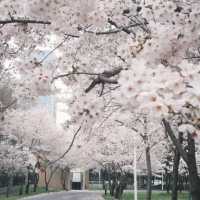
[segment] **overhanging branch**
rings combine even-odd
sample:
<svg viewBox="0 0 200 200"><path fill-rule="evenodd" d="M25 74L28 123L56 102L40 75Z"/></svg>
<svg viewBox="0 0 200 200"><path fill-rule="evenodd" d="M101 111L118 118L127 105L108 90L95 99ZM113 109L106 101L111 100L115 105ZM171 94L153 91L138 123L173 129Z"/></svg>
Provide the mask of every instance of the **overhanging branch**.
<svg viewBox="0 0 200 200"><path fill-rule="evenodd" d="M69 152L71 149L74 143L76 138L82 127L81 124L80 126L75 133L72 140L70 144L66 150L60 157L55 160L50 162L48 165L49 166L54 164L65 157Z"/></svg>
<svg viewBox="0 0 200 200"><path fill-rule="evenodd" d="M94 76L98 76L99 74L100 73L96 73L82 72L68 72L70 73L61 74L54 77L53 78L51 82L52 83L56 80L60 78L63 78L68 77L74 75L85 75Z"/></svg>
<svg viewBox="0 0 200 200"><path fill-rule="evenodd" d="M51 23L50 21L36 20L32 19L20 18L16 18L16 19L12 16L10 16L10 19L0 20L0 24L2 25L11 24L18 24L16 23L23 24L45 24L50 25Z"/></svg>
<svg viewBox="0 0 200 200"><path fill-rule="evenodd" d="M53 78L51 82L53 83L56 80L60 78L68 77L74 75L83 75L96 76L96 77L91 83L85 90L86 93L90 92L95 86L101 84L103 89L102 88L101 94L103 94L103 91L105 84L118 84L118 80L114 78L113 77L119 74L123 69L122 67L119 67L112 70L108 70L103 72L104 73L100 73L82 72L78 72L76 71L64 74L59 75L54 77Z"/></svg>

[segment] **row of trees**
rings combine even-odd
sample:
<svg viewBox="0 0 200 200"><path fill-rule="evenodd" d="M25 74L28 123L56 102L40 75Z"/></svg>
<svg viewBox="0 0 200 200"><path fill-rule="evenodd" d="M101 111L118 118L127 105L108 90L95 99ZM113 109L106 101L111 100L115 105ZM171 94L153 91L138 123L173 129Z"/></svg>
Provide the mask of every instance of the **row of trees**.
<svg viewBox="0 0 200 200"><path fill-rule="evenodd" d="M168 0L164 2L160 0L136 1L130 0L124 1L120 0L112 1L89 0L85 2L79 0L73 1L45 1L34 0L30 2L24 2L11 0L1 2L0 7L1 55L0 71L1 133L15 138L16 144L6 148L19 150L19 155L23 152L22 147L28 146L28 155L33 153L43 158L46 167L66 167L81 166L85 168L108 166L116 172L132 170L133 164L133 146L137 148L137 158L139 162L139 168L145 170L148 178L147 200L151 200L151 187L152 173L163 169L163 161L170 149L173 150L173 200L177 199L177 185L180 159L183 160L189 173L190 190L193 200L198 200L200 196L200 181L197 169L197 164L199 145L199 124L200 118L199 101L200 97L199 88L199 31L200 21L199 11L200 3L196 0L180 1ZM64 131L57 128L55 123L47 111L36 107L39 97L53 95L63 108L68 105L69 109L62 112L69 112L71 117L63 124ZM123 186L115 187L115 191L122 191ZM5 153L1 160L6 161ZM19 166L25 166L23 161ZM0 147L5 148L5 144Z"/></svg>

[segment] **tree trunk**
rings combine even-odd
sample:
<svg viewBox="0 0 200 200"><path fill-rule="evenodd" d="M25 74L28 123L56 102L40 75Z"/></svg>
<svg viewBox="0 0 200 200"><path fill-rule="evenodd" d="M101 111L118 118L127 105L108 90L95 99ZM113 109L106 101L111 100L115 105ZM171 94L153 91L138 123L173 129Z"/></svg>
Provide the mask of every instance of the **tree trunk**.
<svg viewBox="0 0 200 200"><path fill-rule="evenodd" d="M65 190L66 188L66 174L65 169L62 169L61 172L61 181L62 189Z"/></svg>
<svg viewBox="0 0 200 200"><path fill-rule="evenodd" d="M48 176L47 173L47 167L44 171L44 176L45 184L46 192L50 191L49 190L49 185L52 179L55 172L57 171L58 167L54 167L56 168L49 168L50 172L49 173L49 177L46 176Z"/></svg>
<svg viewBox="0 0 200 200"><path fill-rule="evenodd" d="M121 194L120 196L121 188L120 189L121 185L120 183L116 185L115 194L114 195L115 199L120 199L120 198Z"/></svg>
<svg viewBox="0 0 200 200"><path fill-rule="evenodd" d="M48 184L49 186L48 182L47 177L47 172L45 168L44 174L45 188L46 192L48 192Z"/></svg>
<svg viewBox="0 0 200 200"><path fill-rule="evenodd" d="M26 186L25 193L28 194L29 194L30 183L28 182Z"/></svg>
<svg viewBox="0 0 200 200"><path fill-rule="evenodd" d="M29 194L30 182L30 172L28 170L27 182L25 192L27 194Z"/></svg>
<svg viewBox="0 0 200 200"><path fill-rule="evenodd" d="M13 175L11 174L12 175L8 175L8 181L6 193L6 196L9 197L10 193L11 195L13 184Z"/></svg>
<svg viewBox="0 0 200 200"><path fill-rule="evenodd" d="M24 185L24 176L22 174L20 177L20 184L19 191L19 195L23 195Z"/></svg>
<svg viewBox="0 0 200 200"><path fill-rule="evenodd" d="M34 175L34 185L33 192L36 192L37 191L37 187L39 180L39 174L35 172Z"/></svg>
<svg viewBox="0 0 200 200"><path fill-rule="evenodd" d="M123 175L122 174L119 178L119 180L117 182L115 192L115 198L117 199L121 199L123 194L123 192L126 187L126 177Z"/></svg>
<svg viewBox="0 0 200 200"><path fill-rule="evenodd" d="M198 173L196 164L195 147L195 142L191 135L191 134L188 133L188 161L187 165L188 165L189 176L190 186L190 190L192 198L192 200L200 200L200 178L198 177Z"/></svg>
<svg viewBox="0 0 200 200"><path fill-rule="evenodd" d="M123 192L122 185L120 184L118 185L117 186L115 192L115 198L117 199L121 199L122 198Z"/></svg>
<svg viewBox="0 0 200 200"><path fill-rule="evenodd" d="M172 194L171 199L173 200L177 200L178 198L178 183L179 177L178 179L179 175L179 168L180 158L180 154L177 148L175 148L174 155L173 171L173 177L172 190ZM182 145L183 139L183 135L180 131L179 133L179 141Z"/></svg>
<svg viewBox="0 0 200 200"><path fill-rule="evenodd" d="M183 176L181 175L179 175L178 186L179 192L181 193L182 192L184 187L183 186Z"/></svg>
<svg viewBox="0 0 200 200"><path fill-rule="evenodd" d="M23 184L20 184L19 193L19 195L23 195Z"/></svg>
<svg viewBox="0 0 200 200"><path fill-rule="evenodd" d="M115 192L116 185L115 181L112 180L111 182L110 191L110 195L113 196L114 196L114 192Z"/></svg>
<svg viewBox="0 0 200 200"><path fill-rule="evenodd" d="M146 147L146 157L147 173L147 189L146 196L146 200L151 200L152 188L152 173L151 162L150 147L148 147L150 146Z"/></svg>
<svg viewBox="0 0 200 200"><path fill-rule="evenodd" d="M190 192L191 192L192 200L200 200L200 179L198 176L196 161L195 148L195 142L191 134L189 133L188 132L187 139L188 146L188 151L186 151L183 149L181 144L175 136L168 121L167 122L164 118L163 121L163 123L167 132L173 143L186 163L188 168L189 174Z"/></svg>
<svg viewBox="0 0 200 200"><path fill-rule="evenodd" d="M178 172L179 168L180 156L179 151L178 153L177 149L175 149L174 161L173 168L173 175L172 190L172 194L171 199L173 200L177 200L178 196L178 174L179 174Z"/></svg>

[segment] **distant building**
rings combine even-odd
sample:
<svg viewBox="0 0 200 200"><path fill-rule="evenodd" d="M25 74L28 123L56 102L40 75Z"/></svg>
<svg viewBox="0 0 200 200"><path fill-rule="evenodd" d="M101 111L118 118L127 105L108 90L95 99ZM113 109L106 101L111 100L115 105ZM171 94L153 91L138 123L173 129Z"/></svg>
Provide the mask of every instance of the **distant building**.
<svg viewBox="0 0 200 200"><path fill-rule="evenodd" d="M72 190L82 190L89 189L89 171L84 171L80 169L68 169L62 170L64 169L58 169L53 176L51 181L49 185L49 188L59 189ZM44 172L40 171L40 177L38 185L41 187L45 187ZM47 172L47 178L49 177L50 173L49 169Z"/></svg>
<svg viewBox="0 0 200 200"><path fill-rule="evenodd" d="M38 104L46 107L50 113L52 113L55 119L56 119L56 104L55 97L51 95L47 96L40 96L38 99Z"/></svg>

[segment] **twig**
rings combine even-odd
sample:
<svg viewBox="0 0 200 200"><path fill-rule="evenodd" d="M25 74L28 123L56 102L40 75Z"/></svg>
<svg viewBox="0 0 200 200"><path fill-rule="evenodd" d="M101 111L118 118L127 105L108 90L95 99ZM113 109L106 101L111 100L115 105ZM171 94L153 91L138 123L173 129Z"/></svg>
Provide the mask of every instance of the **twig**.
<svg viewBox="0 0 200 200"><path fill-rule="evenodd" d="M200 56L193 56L189 57L185 57L182 59L188 59L186 60L193 59L200 59Z"/></svg>
<svg viewBox="0 0 200 200"><path fill-rule="evenodd" d="M68 39L71 37L74 38L80 38L78 37L80 36L76 35L65 33L65 37L66 36L63 40L62 42L61 42L53 49L46 55L40 60L42 61L40 61L36 64L40 64L44 62L49 56L50 55L56 50L62 46L66 41Z"/></svg>
<svg viewBox="0 0 200 200"><path fill-rule="evenodd" d="M67 36L66 38L63 38L65 39L61 42L53 49L46 55L38 62L36 63L39 64L40 64L44 62L49 56L50 55L56 50L62 46L68 38Z"/></svg>
<svg viewBox="0 0 200 200"><path fill-rule="evenodd" d="M71 72L69 73L63 74L53 77L52 81L50 82L52 83L56 80L60 78L69 77L67 76L76 75L83 75L98 76L99 74L100 73L95 73L81 72Z"/></svg>
<svg viewBox="0 0 200 200"><path fill-rule="evenodd" d="M132 34L131 33L135 36L135 33L132 31L128 29L132 28L143 25L144 24L138 23L133 23L135 24L131 24L127 26L117 27L114 29L113 29L106 31L99 31L95 32L95 31L84 30L84 32L98 35L102 35L115 34L120 32L124 32L128 34Z"/></svg>

